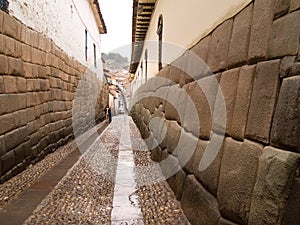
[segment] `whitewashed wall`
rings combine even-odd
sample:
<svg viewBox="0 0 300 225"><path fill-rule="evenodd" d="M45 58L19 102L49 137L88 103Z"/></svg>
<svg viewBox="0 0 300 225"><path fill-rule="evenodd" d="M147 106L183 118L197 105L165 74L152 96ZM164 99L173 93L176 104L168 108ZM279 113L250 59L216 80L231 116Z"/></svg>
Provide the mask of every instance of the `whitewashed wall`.
<svg viewBox="0 0 300 225"><path fill-rule="evenodd" d="M156 33L159 16L161 13L163 16L163 42L167 43L162 50L163 64L169 64L181 55L182 55L185 50L188 49L197 43L200 39L204 37L225 20L233 16L243 9L252 0L181 0L158 0L156 4L155 8L145 40L144 50L141 56L141 62L136 73L135 79L141 80L142 76L141 63L144 63L144 55L145 49L148 49L148 79L157 74L158 70L158 36ZM143 81L138 81L135 83L139 84ZM137 76L139 72L140 76Z"/></svg>
<svg viewBox="0 0 300 225"><path fill-rule="evenodd" d="M87 0L9 0L9 13L21 21L28 26L52 39L54 42L70 56L75 58L83 64L89 67L93 68L94 54L93 44L95 44L97 49L97 54L98 60L101 56L100 51L100 36L94 16L94 15ZM85 60L85 28L88 32L88 61ZM100 70L102 66L99 59L98 62L97 69Z"/></svg>

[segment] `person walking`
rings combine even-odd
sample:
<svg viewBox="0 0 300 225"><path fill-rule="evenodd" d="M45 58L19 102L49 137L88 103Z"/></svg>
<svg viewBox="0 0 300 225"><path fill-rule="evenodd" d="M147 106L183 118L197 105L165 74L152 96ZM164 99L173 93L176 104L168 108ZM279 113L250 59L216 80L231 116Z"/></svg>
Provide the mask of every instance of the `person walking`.
<svg viewBox="0 0 300 225"><path fill-rule="evenodd" d="M105 109L106 119L107 120L108 120L110 124L112 120L112 115L110 107L107 105Z"/></svg>

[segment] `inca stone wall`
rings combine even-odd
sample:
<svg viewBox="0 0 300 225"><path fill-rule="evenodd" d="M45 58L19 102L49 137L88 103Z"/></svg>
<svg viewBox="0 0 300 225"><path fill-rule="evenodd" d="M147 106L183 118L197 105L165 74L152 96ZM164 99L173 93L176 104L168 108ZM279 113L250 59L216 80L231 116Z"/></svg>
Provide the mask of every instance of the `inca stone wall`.
<svg viewBox="0 0 300 225"><path fill-rule="evenodd" d="M57 148L65 143L71 138L89 128L96 121L100 120L104 117L103 110L108 101L108 87L100 83L95 74L75 60L69 57L50 40L24 25L19 21L0 10L0 151L0 171L1 183L25 169L30 164L38 161ZM89 111L94 107L94 115ZM73 133L73 121L76 129ZM102 88L102 93L95 92ZM76 94L78 99L73 100Z"/></svg>
<svg viewBox="0 0 300 225"><path fill-rule="evenodd" d="M247 224L251 225L300 224L299 212L300 186L299 169L300 147L300 54L299 42L300 26L300 2L296 0L255 0L234 17L224 22L173 63L165 67L136 93L143 97L131 108L131 114L144 138L155 137L152 142L160 144L151 151L153 160L161 162L162 170L167 175L168 181L191 224L219 225ZM207 152L207 146L211 144L213 138L221 141L222 145L207 169L199 172L199 163ZM212 114L211 101L216 106L221 103L217 97L219 93L223 94L226 110ZM197 67L189 56L192 52L202 58L213 74L204 66ZM196 114L192 113L184 91L189 95L196 109ZM148 122L157 116L163 123L159 127ZM213 80L218 80L220 91L214 86ZM159 77L168 79L173 82L160 82ZM226 122L222 123L220 117L226 113ZM177 171L174 175L168 177L170 170ZM198 118L201 126L194 125ZM191 143L196 143L196 147L191 147ZM209 85L199 87L200 83ZM178 64L184 71L178 69Z"/></svg>

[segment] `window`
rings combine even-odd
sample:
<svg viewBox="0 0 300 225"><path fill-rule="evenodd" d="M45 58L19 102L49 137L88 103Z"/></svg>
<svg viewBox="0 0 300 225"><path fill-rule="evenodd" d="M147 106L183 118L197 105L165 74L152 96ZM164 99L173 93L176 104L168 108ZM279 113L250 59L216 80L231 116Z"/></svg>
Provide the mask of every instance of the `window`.
<svg viewBox="0 0 300 225"><path fill-rule="evenodd" d="M7 13L8 13L8 9L9 3L7 0L0 0L0 9Z"/></svg>
<svg viewBox="0 0 300 225"><path fill-rule="evenodd" d="M159 42L158 55L159 53L158 58L158 67L160 71L162 68L162 43L163 27L163 17L161 14L159 17L157 29L157 32L156 32L159 37Z"/></svg>
<svg viewBox="0 0 300 225"><path fill-rule="evenodd" d="M96 46L97 45L93 44L94 52L94 66L96 69L97 65L97 60L96 62L97 58L96 51Z"/></svg>
<svg viewBox="0 0 300 225"><path fill-rule="evenodd" d="M87 30L85 30L85 60L87 61L88 57L87 53L88 55L88 42L87 38L88 40Z"/></svg>

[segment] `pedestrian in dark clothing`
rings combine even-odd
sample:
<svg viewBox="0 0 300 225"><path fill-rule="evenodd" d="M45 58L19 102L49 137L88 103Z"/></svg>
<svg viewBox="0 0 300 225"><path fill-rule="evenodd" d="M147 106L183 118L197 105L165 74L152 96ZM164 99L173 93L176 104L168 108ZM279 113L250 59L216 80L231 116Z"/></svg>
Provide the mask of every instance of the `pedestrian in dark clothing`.
<svg viewBox="0 0 300 225"><path fill-rule="evenodd" d="M109 122L110 124L112 120L112 115L111 110L108 105L107 105L105 109L106 118Z"/></svg>

